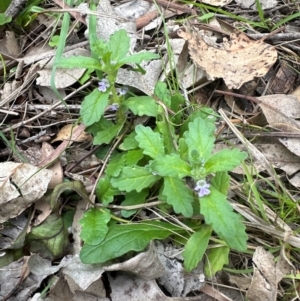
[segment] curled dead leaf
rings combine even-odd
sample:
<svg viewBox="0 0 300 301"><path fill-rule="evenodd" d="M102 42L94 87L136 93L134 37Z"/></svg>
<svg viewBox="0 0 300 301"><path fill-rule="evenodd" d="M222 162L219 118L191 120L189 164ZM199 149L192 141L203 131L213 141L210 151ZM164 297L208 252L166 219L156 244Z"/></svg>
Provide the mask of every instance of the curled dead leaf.
<svg viewBox="0 0 300 301"><path fill-rule="evenodd" d="M222 44L212 43L208 44L204 37L199 33L192 33L188 31L178 30L178 35L188 42L190 54L195 64L206 71L208 79L212 80L216 78L223 78L229 89L233 88L237 89L241 87L243 83L253 80L256 77L264 76L275 62L277 58L277 52L275 47L265 43L261 40L255 41L249 39L246 35L241 32L235 32L230 35L230 40L224 38Z"/></svg>
<svg viewBox="0 0 300 301"><path fill-rule="evenodd" d="M78 126L74 126L73 124L68 124L63 127L60 130L57 135L55 139L52 140L52 143L58 141L62 141L69 140L71 136L74 131ZM84 131L74 140L77 142L88 142L92 140L92 135Z"/></svg>

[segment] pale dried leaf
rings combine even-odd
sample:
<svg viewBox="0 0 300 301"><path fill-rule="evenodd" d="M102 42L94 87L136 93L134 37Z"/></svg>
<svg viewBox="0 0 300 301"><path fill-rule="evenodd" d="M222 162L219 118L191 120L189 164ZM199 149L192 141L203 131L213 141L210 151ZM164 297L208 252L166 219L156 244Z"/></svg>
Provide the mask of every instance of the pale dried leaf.
<svg viewBox="0 0 300 301"><path fill-rule="evenodd" d="M124 262L120 263L114 264L108 267L104 267L105 271L116 271L114 270L123 271L128 271L132 273L136 274L144 279L152 280L157 278L163 275L165 271L165 269L158 257L157 252L156 254L156 249L153 242L151 242L149 247L147 251L140 253L134 257Z"/></svg>
<svg viewBox="0 0 300 301"><path fill-rule="evenodd" d="M162 60L153 60L146 63L142 63L141 66L147 73L143 75L137 72L120 68L117 75L116 83L137 88L138 89L146 94L151 96L153 92L163 68Z"/></svg>
<svg viewBox="0 0 300 301"><path fill-rule="evenodd" d="M32 226L37 226L47 219L47 217L52 213L52 209L49 203L45 199L45 197L43 197L35 203L35 207L34 207L37 214L37 215L35 218L33 224L32 222Z"/></svg>
<svg viewBox="0 0 300 301"><path fill-rule="evenodd" d="M219 6L221 7L226 5L232 2L232 0L201 0L202 3L204 3L215 6Z"/></svg>
<svg viewBox="0 0 300 301"><path fill-rule="evenodd" d="M237 4L241 5L242 8L254 9L257 10L257 9L256 5L255 0L235 0ZM277 0L259 0L262 7L262 9L270 9L276 7L276 6L278 2Z"/></svg>
<svg viewBox="0 0 300 301"><path fill-rule="evenodd" d="M203 275L203 264L204 263L200 262L197 267L190 272L185 272L183 265L183 258L181 254L180 249L168 244L163 244L157 241L156 243L158 255L160 260L165 268L165 272L158 280L159 284L164 286L166 290L170 292L171 295L176 297L188 295L190 292L197 291L203 286L205 282L200 280L200 275Z"/></svg>
<svg viewBox="0 0 300 301"><path fill-rule="evenodd" d="M43 196L46 191L51 178L52 172L45 169L40 169L30 164L9 162L0 163L0 203L1 207L0 224L18 215L36 201Z"/></svg>
<svg viewBox="0 0 300 301"><path fill-rule="evenodd" d="M112 34L120 29L125 29L130 37L130 52L133 52L136 44L137 39L136 30L136 24L135 20L131 19L124 19L123 17L119 16L115 9L111 4L109 0L100 0L97 8L97 12L103 14L97 17L96 32L97 37L101 39L108 40ZM87 21L87 25L89 24Z"/></svg>
<svg viewBox="0 0 300 301"><path fill-rule="evenodd" d="M112 277L109 273L108 277L111 290L111 294L110 296L112 301L128 300L133 301L167 301L171 299L165 296L164 294L158 286L155 280L151 280L151 281L143 279L135 275L131 275L123 272L119 272L116 276Z"/></svg>
<svg viewBox="0 0 300 301"><path fill-rule="evenodd" d="M190 54L195 64L206 71L208 79L212 80L216 78L223 78L228 88L240 88L242 84L258 77L264 76L275 62L277 58L277 52L275 47L265 43L261 40L255 41L251 40L244 34L240 32L235 32L230 35L230 40L224 39L222 44L217 44L209 45L205 40L205 38L198 33L192 33L188 31L178 30L178 35L183 38L188 42Z"/></svg>
<svg viewBox="0 0 300 301"><path fill-rule="evenodd" d="M299 157L291 152L285 147L282 145L278 143L274 142L275 143L259 144L255 144L255 145L264 155L269 162L273 164L273 166L280 169L285 171L288 175L291 175L300 170L300 166ZM256 167L256 161L255 159L254 164ZM263 170L259 169L258 169L259 172Z"/></svg>
<svg viewBox="0 0 300 301"><path fill-rule="evenodd" d="M276 129L286 132L300 133L300 122L298 121L300 117L300 103L296 97L291 95L277 94L272 95L264 96L257 98L261 101L260 105L267 120L270 126ZM280 142L293 153L300 157L300 138L288 138L279 138Z"/></svg>
<svg viewBox="0 0 300 301"><path fill-rule="evenodd" d="M121 4L118 6L114 8L115 12L121 17L125 18L129 20L135 20L147 13L150 10L151 6L155 6L154 5L146 1L140 0L136 1L131 1Z"/></svg>
<svg viewBox="0 0 300 301"><path fill-rule="evenodd" d="M74 68L70 69L58 68L57 67L55 75L55 85L57 89L60 89L68 87L72 85L78 81L84 73L86 69L84 68ZM36 85L51 87L51 76L53 67L54 59L51 59L47 64L48 59L44 59L39 62L40 66L43 66L43 64L47 63L42 70L38 72L39 76L36 81ZM88 50L82 48L78 48L67 52L63 54L64 57L79 56L77 55L84 56L91 56Z"/></svg>
<svg viewBox="0 0 300 301"><path fill-rule="evenodd" d="M295 174L294 174L292 178L289 178L289 182L295 187L300 187L300 174L299 172Z"/></svg>
<svg viewBox="0 0 300 301"><path fill-rule="evenodd" d="M58 101L60 101L60 100L57 96L53 91L51 88L43 86L39 86L39 92L42 96L44 101L45 101L45 104L54 104ZM67 94L66 93L65 89L59 89L59 92L62 98L65 98Z"/></svg>
<svg viewBox="0 0 300 301"><path fill-rule="evenodd" d="M244 290L248 289L251 283L251 278L239 276L234 275L230 274L229 275L229 281L234 284L240 289Z"/></svg>
<svg viewBox="0 0 300 301"><path fill-rule="evenodd" d="M108 266L104 266L101 264L83 264L80 260L78 255L73 256L72 260L66 267L62 269L63 274L67 275L75 281L79 286L82 290L86 290L90 285L100 278L103 272L114 271L123 271L132 273L142 277L148 281L156 278L163 274L164 269L157 256L156 251L152 243L149 248L149 249L124 262L110 265ZM72 227L74 228L74 224Z"/></svg>
<svg viewBox="0 0 300 301"><path fill-rule="evenodd" d="M288 261L285 257L284 249L282 250L276 263L273 256L270 252L266 251L261 247L257 247L255 252L253 256L254 271L251 284L247 293L247 298L251 301L277 301L277 286L278 282L280 282L284 275L289 274L294 268Z"/></svg>

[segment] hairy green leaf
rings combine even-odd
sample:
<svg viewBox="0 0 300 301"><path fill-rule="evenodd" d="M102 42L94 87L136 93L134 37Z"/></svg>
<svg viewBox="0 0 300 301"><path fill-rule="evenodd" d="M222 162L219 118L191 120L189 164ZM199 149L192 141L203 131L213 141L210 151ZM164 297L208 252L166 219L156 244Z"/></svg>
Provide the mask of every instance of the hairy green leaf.
<svg viewBox="0 0 300 301"><path fill-rule="evenodd" d="M123 125L117 124L116 124L102 131L98 132L96 136L94 138L94 145L109 144L118 134L122 126Z"/></svg>
<svg viewBox="0 0 300 301"><path fill-rule="evenodd" d="M112 186L117 188L122 191L131 192L129 191L135 190L139 192L145 188L150 187L159 179L159 177L154 175L150 172L145 169L145 168L138 166L128 166L123 168L119 176L111 179L111 182Z"/></svg>
<svg viewBox="0 0 300 301"><path fill-rule="evenodd" d="M196 268L199 262L201 261L204 254L207 248L212 231L212 228L209 226L203 226L200 230L192 234L185 246L183 254L182 254L184 258L184 266L186 271L189 272Z"/></svg>
<svg viewBox="0 0 300 301"><path fill-rule="evenodd" d="M135 130L137 134L135 138L139 143L139 148L143 149L143 153L150 156L150 157L155 158L160 155L164 155L164 148L163 141L159 133L155 133L150 127L146 127L142 125L137 125L135 129Z"/></svg>
<svg viewBox="0 0 300 301"><path fill-rule="evenodd" d="M99 91L98 89L94 89L93 92L86 96L83 102L82 101L82 106L80 112L81 115L83 119L84 124L88 126L100 120L100 119L103 115L105 111L105 109L108 104L108 100L110 92L109 90L105 92L104 93Z"/></svg>
<svg viewBox="0 0 300 301"><path fill-rule="evenodd" d="M125 156L126 160L126 165L128 166L137 164L140 160L144 157L143 152L141 149L138 149L134 150L129 150L126 154Z"/></svg>
<svg viewBox="0 0 300 301"><path fill-rule="evenodd" d="M247 248L247 236L245 231L245 227L241 221L240 216L234 212L232 207L228 201L226 200L226 196L222 194L212 186L210 188L210 194L199 199L200 203L200 212L204 215L206 224L211 225L220 238L224 239L228 245L230 247L239 251L245 251Z"/></svg>
<svg viewBox="0 0 300 301"><path fill-rule="evenodd" d="M156 54L149 52L141 52L134 54L127 57L123 59L118 61L118 66L121 66L125 64L132 63L140 64L143 61L148 61L154 59L158 59L161 57L157 54Z"/></svg>
<svg viewBox="0 0 300 301"><path fill-rule="evenodd" d="M89 211L85 212L83 217L80 221L81 226L82 224L82 229L80 235L81 239L86 243L90 245L96 245L102 242L106 235L108 231L108 227L107 224L110 220L112 216L108 213L104 211L102 211L96 208L91 208Z"/></svg>
<svg viewBox="0 0 300 301"><path fill-rule="evenodd" d="M29 246L29 252L40 253L40 256L48 258L52 260L62 256L65 250L69 243L68 236L68 230L64 223L63 219L60 215L56 214L50 214L44 222L37 226L32 228L30 233L26 236Z"/></svg>
<svg viewBox="0 0 300 301"><path fill-rule="evenodd" d="M225 195L227 195L230 182L230 177L227 172L220 172L216 173L215 177L213 177L211 181L211 185L221 193Z"/></svg>
<svg viewBox="0 0 300 301"><path fill-rule="evenodd" d="M190 189L186 186L184 181L182 179L170 177L164 177L164 184L162 193L166 199L167 203L173 206L174 211L178 214L182 214L186 217L191 217L193 214L193 209L192 204L193 200L193 196Z"/></svg>
<svg viewBox="0 0 300 301"><path fill-rule="evenodd" d="M204 269L205 275L208 277L213 277L216 273L218 271L222 270L224 265L228 264L228 258L230 249L228 247L224 246L223 247L219 247L211 249L208 253L208 254Z"/></svg>
<svg viewBox="0 0 300 301"><path fill-rule="evenodd" d="M69 68L67 69L78 68L93 69L102 70L101 65L99 61L94 59L94 58L83 56L75 56L67 58L62 57L58 62L56 66L62 68Z"/></svg>
<svg viewBox="0 0 300 301"><path fill-rule="evenodd" d="M190 176L191 172L191 168L189 164L184 161L180 159L179 155L172 153L171 155L159 156L149 164L152 171L164 177L165 176L182 178L188 176Z"/></svg>
<svg viewBox="0 0 300 301"><path fill-rule="evenodd" d="M120 174L121 170L125 167L126 154L124 153L118 153L110 159L109 163L107 166L105 171L107 175L109 175L112 177L116 177Z"/></svg>
<svg viewBox="0 0 300 301"><path fill-rule="evenodd" d="M120 204L123 206L129 206L142 204L144 203L149 192L148 189L145 189L140 192L132 191L128 193L126 193L125 198L125 200ZM129 217L137 212L137 209L127 210L123 209L122 208L121 213L124 218L128 218Z"/></svg>
<svg viewBox="0 0 300 301"><path fill-rule="evenodd" d="M236 149L224 149L214 154L207 160L205 164L205 168L207 173L212 173L226 171L230 171L237 166L244 160L248 157L246 152L241 152L240 150Z"/></svg>
<svg viewBox="0 0 300 301"><path fill-rule="evenodd" d="M121 29L113 33L109 39L108 46L109 50L111 53L111 60L117 62L118 62L124 58L126 58L125 57L129 50L130 44L130 39L127 34L126 30L122 29Z"/></svg>
<svg viewBox="0 0 300 301"><path fill-rule="evenodd" d="M149 243L152 239L163 239L169 236L175 232L183 231L180 228L167 223L159 222L144 222L139 224L116 224L111 226L104 240L98 245L93 245L85 244L81 250L80 255L81 261L86 264L102 263L121 256L130 251L142 251Z"/></svg>
<svg viewBox="0 0 300 301"><path fill-rule="evenodd" d="M106 175L104 178L100 178L97 184L96 190L96 194L99 202L103 204L103 205L107 205L112 202L113 202L114 198L114 195L118 193L118 190L112 187L110 182L111 178L110 177Z"/></svg>
<svg viewBox="0 0 300 301"><path fill-rule="evenodd" d="M169 107L171 106L171 96L169 91L168 91L166 83L161 82L159 81L156 85L155 87L154 94L164 103Z"/></svg>
<svg viewBox="0 0 300 301"><path fill-rule="evenodd" d="M129 134L129 135L125 137L122 144L121 143L119 148L124 151L138 148L138 143L136 139L135 140L136 134L136 132L134 131Z"/></svg>
<svg viewBox="0 0 300 301"><path fill-rule="evenodd" d="M189 124L189 131L185 132L184 136L186 143L188 147L189 156L189 160L194 163L196 154L198 156L197 163L201 163L203 159L205 161L210 157L214 144L215 139L214 134L215 127L214 124L207 122L200 117L196 117L194 121Z"/></svg>
<svg viewBox="0 0 300 301"><path fill-rule="evenodd" d="M153 98L149 96L141 96L137 97L131 97L127 99L122 103L131 110L134 114L139 116L143 116L143 115L156 117L157 113L157 110L158 106Z"/></svg>

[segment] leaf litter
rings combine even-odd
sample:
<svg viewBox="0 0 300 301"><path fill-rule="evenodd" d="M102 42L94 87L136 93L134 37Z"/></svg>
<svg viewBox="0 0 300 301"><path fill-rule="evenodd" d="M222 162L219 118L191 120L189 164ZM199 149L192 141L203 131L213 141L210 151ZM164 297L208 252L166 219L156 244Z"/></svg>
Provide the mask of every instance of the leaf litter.
<svg viewBox="0 0 300 301"><path fill-rule="evenodd" d="M106 288L101 279L103 272L107 273L111 291L110 300L121 300L125 295L128 300L160 300L169 300L176 296L184 296L192 292L198 292L205 281L199 281L199 275L204 275L201 265L194 278L189 279L182 271L182 264L180 256L175 256L165 265L164 269L172 263L171 273L175 280L169 288L171 297L166 297L154 279L158 278L162 271L161 260L156 256L158 251L151 243L148 250L120 263L115 263L107 266L82 264L75 252L65 256L63 250L47 249L58 254L61 262L57 265L47 258L48 254L44 249L47 244L45 237L31 237L33 242L32 254L22 260L14 261L13 249L17 247L23 247L26 232L37 235L46 219L52 218L52 226L57 226L59 231L54 233L57 238L68 242L67 233L60 225L61 218L52 214L45 200L47 189L56 187L62 181L62 174L58 175L59 180L54 184L49 184L51 177L50 168L41 170L36 166L45 166L58 158L63 159L63 152L73 152L67 168L80 159L90 155L87 151L82 152L79 145L89 145L89 140L81 126L74 134L72 124L78 116L78 110L71 113L76 116L73 121L65 110L52 108L53 116L48 115L44 120L41 114L38 124L33 120L29 125L48 127L49 140L54 146L49 157L43 158L41 162L34 165L8 162L10 169L1 168L1 223L8 221L10 225L5 225L0 238L1 252L6 261L5 270L1 270L1 293L3 298L13 294L19 298L29 299L47 277L53 277L54 283L50 293L46 300L56 300L77 298L82 299L93 294L106 301ZM146 72L144 76L126 68L120 69L117 80L118 84L134 87L149 96L153 95L155 85L158 79L168 79L177 67L181 72L180 85L188 106L191 99L189 88L198 84L210 85L205 78L213 81L217 78L222 78L229 89L238 89L257 78L267 79L266 74L277 61L277 51L275 47L261 40L253 41L240 31L234 31L219 44L205 33L180 27L177 34L187 42L190 55L193 61L188 70L188 55L180 40L170 39L172 50L178 49L175 64L167 51L163 60L157 60L141 66ZM252 145L256 158L253 165L256 169L252 174L269 171L274 167L283 171L289 176L289 181L296 187L300 186L297 174L299 170L298 119L298 111L299 101L294 97L282 93L257 97L258 103L266 120L263 126L272 130L273 135L272 139L257 139ZM288 253L282 246L276 262L268 250L267 244L259 246L259 240L252 240L248 242L256 250L252 258L254 263L253 268L252 284L240 288L248 289L247 296L250 300L275 300L283 292L276 289L283 276L291 274L296 268L288 261ZM41 75L44 71L50 74L43 62L44 56L53 57L55 51L51 50L44 54L37 48L21 57L17 57L20 51L13 33L8 31L0 50L6 61L22 62L33 66L32 73L25 67L30 76L26 79L21 87L15 89L8 86L8 92L2 94L0 104L8 113L13 113L29 92L29 87L36 89L40 86L49 86L49 78L45 80ZM98 36L108 40L109 34L121 28L125 28L130 36L131 51L135 52L137 47L148 47L139 43L141 37L135 27L138 19L149 13L151 1L133 1L127 4L112 6L113 1L103 0L97 10L103 16L98 18ZM265 235L269 235L299 249L299 237L276 213L267 207L267 221L255 216L251 210L235 203L234 208L244 216L249 232L254 228ZM80 201L74 207L76 218L68 222L79 252L81 243L79 222L87 206L85 201ZM68 95L68 87L77 87L84 70L76 75L71 68L70 78L66 81L57 73L56 86ZM236 102L240 109L226 112L238 125L250 115L242 109L241 100L233 97L231 107ZM201 87L194 95L196 100L198 92L203 100L215 96ZM22 157L28 142L21 144L13 158ZM5 116L5 123L1 123L1 129L6 134L10 129L7 125L12 121ZM219 6L227 5L230 1L215 1L211 0L204 3ZM38 115L41 109L31 97L30 104ZM249 93L263 95L257 91L267 90L260 80L261 86ZM144 41L153 41L149 37L152 32L145 28ZM79 173L88 169L79 163L76 168ZM76 93L73 102L81 103L82 98ZM35 213L30 217L26 208L35 208ZM29 126L29 136L34 136L37 132ZM58 129L47 121L47 118L58 123ZM88 173L89 184L95 182L95 178ZM169 25L170 33L176 33L176 27ZM222 300L222 289L220 288L216 298ZM222 139L231 133L220 131ZM256 115L257 108L252 107L250 114ZM236 138L228 138L228 142L236 144ZM42 141L28 144L37 144L42 151ZM60 172L65 165L57 161ZM207 296L214 293L202 288ZM275 133L288 133L285 138ZM22 141L20 132L16 132L17 138ZM196 287L187 285L187 281L191 281ZM247 129L243 135L251 135ZM165 278L161 283L167 287ZM164 1L159 1L159 5L164 6ZM265 5L274 5L274 0ZM101 159L94 160L97 166ZM116 276L109 271L118 271ZM37 69L41 69L36 80ZM31 300L40 296L38 292ZM248 260L251 256L242 254ZM213 280L222 283L221 278ZM64 232L64 236L59 236L59 232ZM53 106L58 100L54 98ZM295 203L294 212L298 210ZM7 273L16 270L15 274ZM53 140L53 132L57 135ZM61 140L65 141L57 147ZM264 134L255 132L254 135ZM166 42L165 49L169 48ZM165 254L160 257L167 258Z"/></svg>

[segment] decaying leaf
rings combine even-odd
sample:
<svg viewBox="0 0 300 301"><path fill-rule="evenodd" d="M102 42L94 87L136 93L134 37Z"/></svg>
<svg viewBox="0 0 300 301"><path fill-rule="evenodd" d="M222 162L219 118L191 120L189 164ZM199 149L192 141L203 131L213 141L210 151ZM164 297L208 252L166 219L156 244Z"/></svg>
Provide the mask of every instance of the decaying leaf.
<svg viewBox="0 0 300 301"><path fill-rule="evenodd" d="M9 162L0 163L0 213L0 223L2 223L13 217L17 216L32 204L44 195L46 191L51 178L52 172L48 170L39 168L29 164Z"/></svg>
<svg viewBox="0 0 300 301"><path fill-rule="evenodd" d="M161 290L157 284L155 280L149 281L150 280L145 280L135 275L131 275L123 272L118 272L115 277L108 275L111 290L111 294L110 296L112 301L126 300L135 301L141 301L139 300L148 301L156 301L158 300L163 301L167 301L173 299L164 295L164 294Z"/></svg>
<svg viewBox="0 0 300 301"><path fill-rule="evenodd" d="M296 97L291 95L277 94L272 95L264 96L257 98L261 101L260 106L270 126L276 129L280 130L284 132L290 132L300 134L300 124L299 120L300 114L300 103ZM280 142L293 153L300 157L300 138L293 138L287 137L285 138L279 138Z"/></svg>
<svg viewBox="0 0 300 301"><path fill-rule="evenodd" d="M294 268L286 258L283 248L277 262L275 262L274 257L271 253L266 251L261 247L257 247L253 257L254 272L251 284L247 293L247 297L249 301L273 301L277 300L277 286L278 282L282 279L284 275L291 273Z"/></svg>
<svg viewBox="0 0 300 301"><path fill-rule="evenodd" d="M60 161L61 160L56 160L52 166L51 167L50 165L48 169L52 171L52 175L51 180L48 186L49 189L53 189L59 184L63 182L63 172L62 165ZM46 158L52 153L54 152L54 148L49 143L45 142L43 142L41 150L41 154L40 161L44 160Z"/></svg>
<svg viewBox="0 0 300 301"><path fill-rule="evenodd" d="M128 260L120 263L112 264L108 266L104 266L101 264L83 264L77 255L73 257L67 266L63 268L62 273L66 276L73 279L81 289L85 290L93 283L100 278L103 272L118 271L122 271L129 272L132 274L136 274L139 279L146 279L149 281L156 278L160 276L164 273L164 268L159 260L153 243L151 243L147 251L143 252Z"/></svg>
<svg viewBox="0 0 300 301"><path fill-rule="evenodd" d="M237 4L241 6L243 8L252 9L257 10L256 3L256 1L254 0L235 0ZM278 2L277 0L260 0L260 4L263 10L264 9L270 9L276 7L276 6Z"/></svg>
<svg viewBox="0 0 300 301"><path fill-rule="evenodd" d="M272 46L263 42L262 40L255 41L251 40L244 34L240 32L235 32L230 35L230 41L224 38L222 44L211 43L211 45L205 41L205 37L198 33L192 33L188 31L178 30L178 35L188 42L190 54L195 64L202 68L206 71L208 79L212 80L216 78L223 78L228 88L240 88L242 84L258 77L264 76L275 62L277 58L277 50Z"/></svg>
<svg viewBox="0 0 300 301"><path fill-rule="evenodd" d="M77 82L80 77L84 74L85 70L84 68L69 69L57 68L55 75L55 85L57 89L65 88L72 85ZM38 72L39 76L36 81L37 85L51 87L51 80L52 70L54 62L54 59L52 59L48 62L48 58L40 61L39 64L41 65L46 64L42 70ZM90 54L88 50L80 48L78 48L67 52L62 55L66 58L74 56L89 56Z"/></svg>
<svg viewBox="0 0 300 301"><path fill-rule="evenodd" d="M226 5L232 2L232 0L201 0L202 3L204 3L215 6L219 6L221 7Z"/></svg>

